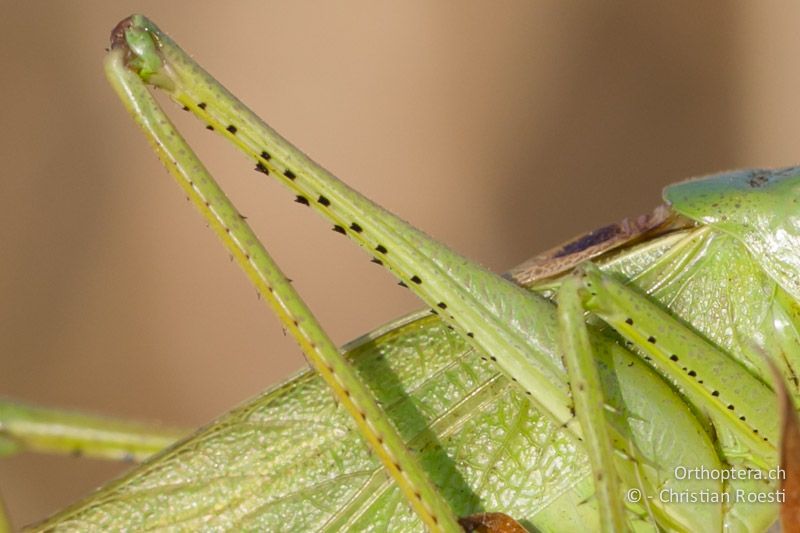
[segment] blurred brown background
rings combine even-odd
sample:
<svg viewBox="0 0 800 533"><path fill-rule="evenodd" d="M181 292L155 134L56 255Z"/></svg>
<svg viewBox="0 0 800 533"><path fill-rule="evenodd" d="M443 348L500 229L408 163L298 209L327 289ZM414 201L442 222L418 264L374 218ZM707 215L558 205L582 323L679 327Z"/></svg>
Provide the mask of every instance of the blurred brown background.
<svg viewBox="0 0 800 533"><path fill-rule="evenodd" d="M305 365L303 358L164 171L105 83L101 63L110 29L130 12L146 13L279 131L353 186L466 255L501 271L578 232L653 208L664 184L686 177L735 167L788 165L800 161L800 111L797 104L800 5L788 3L718 3L482 2L205 2L3 2L0 52L2 117L0 218L0 394L26 401L191 426L200 425ZM256 172L243 157L181 113L188 135L339 344L419 306L418 302L317 217L291 203L291 196ZM125 468L78 459L24 456L0 462L0 486L17 526L46 516Z"/></svg>

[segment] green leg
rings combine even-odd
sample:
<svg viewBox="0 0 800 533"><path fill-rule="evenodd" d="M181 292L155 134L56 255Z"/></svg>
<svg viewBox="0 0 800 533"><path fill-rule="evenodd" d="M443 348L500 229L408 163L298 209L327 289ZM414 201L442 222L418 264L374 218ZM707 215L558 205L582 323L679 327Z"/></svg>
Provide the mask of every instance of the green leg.
<svg viewBox="0 0 800 533"><path fill-rule="evenodd" d="M558 316L562 347L568 371L575 411L583 432L583 438L591 463L598 501L602 531L611 533L626 530L625 512L618 475L614 465L614 451L605 414L605 402L602 391L600 377L596 366L579 292L581 282L578 277L569 276L562 285L558 294Z"/></svg>
<svg viewBox="0 0 800 533"><path fill-rule="evenodd" d="M28 452L76 456L119 461L141 461L172 444L190 432L173 428L161 428L140 423L103 417L72 411L31 406L6 400L0 400L0 458L6 458L19 453ZM0 533L5 533L13 530L2 498L0 496Z"/></svg>
<svg viewBox="0 0 800 533"><path fill-rule="evenodd" d="M77 455L100 459L141 461L173 443L179 438L186 435L188 431L169 428L157 428L140 423L118 420L71 411L35 407L8 401L0 401L0 458L22 452L32 452L65 455Z"/></svg>
<svg viewBox="0 0 800 533"><path fill-rule="evenodd" d="M601 271L589 263L579 268L564 280L558 293L559 317L562 343L569 372L576 414L580 422L596 481L597 498L600 504L602 525L607 531L619 530L618 519L614 515L620 512L619 489L612 487L617 473L613 457L615 435L605 427L608 422L602 390L594 385L599 381L596 365L604 359L592 359L593 348L583 316L585 311L595 314L626 339L630 347L636 351L685 397L695 416L710 421L724 462L716 467L706 466L710 471L736 470L746 473L748 468L773 469L777 466L778 419L775 414L775 396L770 388L739 363L641 294ZM719 489L689 489L686 494L696 496L703 494L773 493L778 487L744 478L724 482ZM735 529L749 522L750 514L746 505L740 505L725 518L725 527ZM654 503L665 494L657 486L647 491L649 500ZM627 365L617 365L617 372L624 372ZM680 492L670 490L666 497ZM629 476L625 479L628 486L632 485Z"/></svg>
<svg viewBox="0 0 800 533"><path fill-rule="evenodd" d="M644 296L587 263L583 268L584 307L598 316L640 351L648 362L652 365L685 396L701 416L708 416L713 422L726 459L730 463L743 462L759 468L773 468L777 462L778 422L775 406L775 395L769 386L752 375L745 367Z"/></svg>
<svg viewBox="0 0 800 533"><path fill-rule="evenodd" d="M121 22L106 61L106 74L125 105L145 132L164 163L246 273L259 292L299 343L309 361L326 382L340 403L352 416L360 432L384 465L386 471L395 481L411 506L429 530L455 532L461 530L453 511L409 450L389 418L327 335L249 227L157 104L142 80L157 78L161 70L157 37L141 26L143 19L135 18Z"/></svg>
<svg viewBox="0 0 800 533"><path fill-rule="evenodd" d="M503 371L531 395L533 401L558 423L569 424L574 420L569 410L569 391L563 378L564 368L553 338L544 338L533 331L551 328L555 338L555 324L543 322L550 309L550 302L529 292L461 257L355 191L306 156L266 124L207 73L150 21L139 17L135 22L159 44L152 54L135 44L138 55L134 60L143 78L165 92L175 101L243 151L261 173L274 177L293 192L298 203L313 209L331 222L333 230L354 240L372 256L374 262L386 268L419 297L438 315L474 345L490 354Z"/></svg>

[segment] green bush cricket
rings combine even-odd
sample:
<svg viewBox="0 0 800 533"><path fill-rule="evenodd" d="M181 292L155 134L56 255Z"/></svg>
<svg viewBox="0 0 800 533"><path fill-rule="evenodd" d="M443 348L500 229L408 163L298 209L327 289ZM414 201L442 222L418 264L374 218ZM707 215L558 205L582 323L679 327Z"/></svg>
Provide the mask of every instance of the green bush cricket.
<svg viewBox="0 0 800 533"><path fill-rule="evenodd" d="M661 494L773 493L777 485L757 480L684 479L683 470L770 472L777 465L778 417L763 352L774 359L796 397L797 313L796 264L792 252L795 170L742 172L672 187L665 193L675 212L667 220L637 225L615 250L607 245L624 224L570 243L540 262L514 270L509 277L533 293L470 264L364 199L291 147L199 69L148 20L136 17L119 26L107 66L121 93L127 94L140 122L150 122L152 139L164 146L179 138L136 84L132 72L159 87L245 151L258 169L292 188L297 200L329 218L335 230L354 239L427 303L435 316L402 321L351 346L357 365L372 392L353 393L350 377L340 384L339 399L378 397L375 409L347 406L356 420L377 420L382 429L360 428L379 455L392 425L411 448L410 467L387 468L397 481L410 471L407 489L396 489L366 450L343 411L331 400L316 405L309 398L318 380L306 373L245 407L102 492L94 503L80 504L54 519L68 525L95 523L111 527L116 519L140 527L203 524L276 529L363 527L405 529L418 525L454 530L456 518L482 511L503 511L530 528L559 530L568 526L613 529L658 526L667 529L759 529L775 520L776 505L744 502L672 502ZM238 216L181 143L164 163L179 170L181 183L267 299L283 278L256 259L261 249ZM178 519L173 504L159 512L146 495L180 471L174 497L194 499L194 504ZM297 450L267 436L286 425L285 414L298 420L322 422ZM570 265L565 273L546 270L566 259L592 259L601 267ZM287 311L287 327L314 321L303 309ZM647 496L643 501L625 501L616 483ZM210 471L190 466L208 459L210 449L219 454ZM337 375L348 372L338 367L326 355L321 370ZM412 363L399 360L408 343L417 356ZM758 297L760 304L743 310L733 304ZM314 329L307 354L323 343ZM420 358L427 342L438 357ZM332 451L330 445L348 435L351 440ZM390 458L405 453L387 442ZM591 442L591 469L582 449ZM583 311L592 312L588 327L584 326Z"/></svg>

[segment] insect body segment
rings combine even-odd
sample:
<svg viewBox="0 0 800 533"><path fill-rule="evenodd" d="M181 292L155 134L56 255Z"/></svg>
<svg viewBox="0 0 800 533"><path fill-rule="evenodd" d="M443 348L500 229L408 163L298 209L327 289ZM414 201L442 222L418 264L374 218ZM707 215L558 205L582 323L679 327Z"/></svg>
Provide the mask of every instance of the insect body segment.
<svg viewBox="0 0 800 533"><path fill-rule="evenodd" d="M800 248L800 166L774 170L747 170L709 176L672 185L665 189L664 198L678 212L688 217L712 226L732 235L743 242L751 253L754 260L796 300L800 299L800 256L796 253Z"/></svg>

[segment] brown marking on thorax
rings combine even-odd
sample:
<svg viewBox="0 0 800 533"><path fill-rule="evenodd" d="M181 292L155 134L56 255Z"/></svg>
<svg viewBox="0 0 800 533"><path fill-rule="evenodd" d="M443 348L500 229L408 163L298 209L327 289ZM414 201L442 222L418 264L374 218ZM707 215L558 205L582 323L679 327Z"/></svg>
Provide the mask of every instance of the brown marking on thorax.
<svg viewBox="0 0 800 533"><path fill-rule="evenodd" d="M692 223L677 214L665 205L660 205L652 213L624 219L617 223L611 224L581 235L536 256L509 271L503 276L518 284L526 286L547 278L553 277L568 271L583 262L597 257L612 250L672 231L690 226Z"/></svg>

